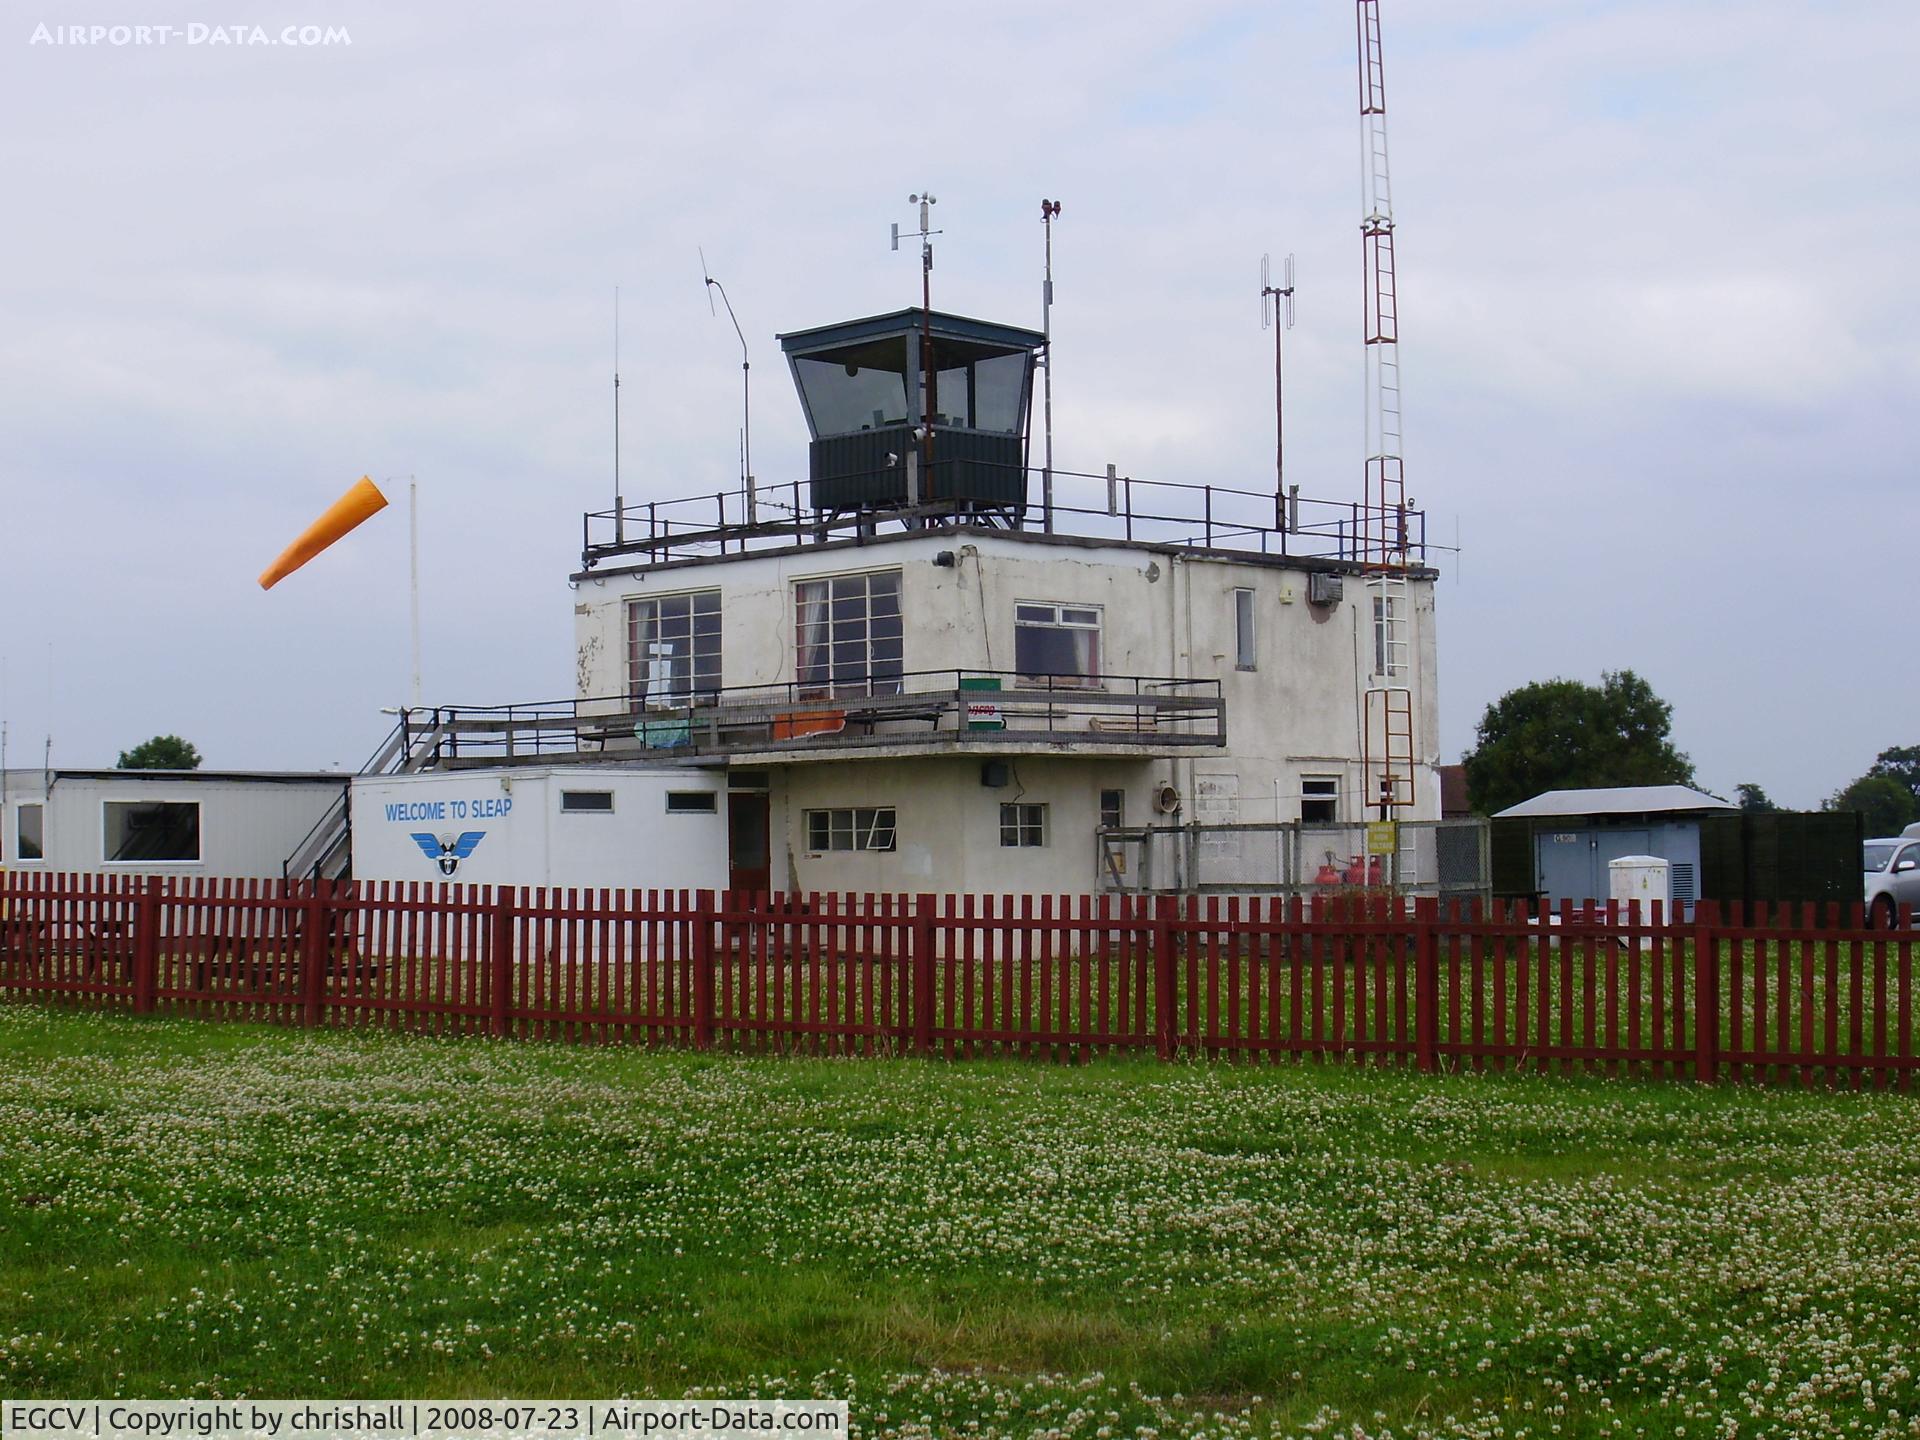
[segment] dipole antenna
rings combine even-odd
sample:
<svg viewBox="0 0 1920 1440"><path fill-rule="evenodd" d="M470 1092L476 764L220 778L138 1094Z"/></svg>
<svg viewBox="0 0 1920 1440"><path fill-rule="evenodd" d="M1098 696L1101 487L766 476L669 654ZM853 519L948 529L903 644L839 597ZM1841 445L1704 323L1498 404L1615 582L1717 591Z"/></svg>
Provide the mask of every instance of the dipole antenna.
<svg viewBox="0 0 1920 1440"><path fill-rule="evenodd" d="M1043 293L1043 331L1042 362L1044 370L1043 530L1050 535L1054 528L1053 483L1053 454L1051 316L1054 295L1051 265L1051 225L1061 212L1061 202L1042 198L1041 213L1045 235L1045 251Z"/></svg>
<svg viewBox="0 0 1920 1440"><path fill-rule="evenodd" d="M620 332L620 288L617 284L614 289L613 324L613 459L615 544L624 543L624 511L620 467L621 452L620 435L620 389L619 366Z"/></svg>
<svg viewBox="0 0 1920 1440"><path fill-rule="evenodd" d="M1284 534L1288 530L1284 473L1283 334L1293 328L1295 321L1295 257L1290 253L1283 262L1281 286L1271 284L1270 256L1263 255L1261 263L1261 328L1273 330L1275 343L1276 479L1276 528Z"/></svg>
<svg viewBox="0 0 1920 1440"><path fill-rule="evenodd" d="M930 480L933 454L933 420L936 413L937 366L934 358L931 331L930 279L934 263L931 237L942 232L930 228L930 207L938 202L930 192L909 194L909 203L919 206L919 231L910 233L908 238L921 238L923 287L921 352L919 363L924 401L921 441L921 461ZM896 222L892 227L892 249L898 251L902 232Z"/></svg>
<svg viewBox="0 0 1920 1440"><path fill-rule="evenodd" d="M742 351L743 391L743 421L741 431L741 480L748 525L755 523L757 517L756 488L751 468L750 451L750 362L747 343L723 284L709 273L702 248L699 252L711 315L715 313L712 294L717 290L726 307Z"/></svg>

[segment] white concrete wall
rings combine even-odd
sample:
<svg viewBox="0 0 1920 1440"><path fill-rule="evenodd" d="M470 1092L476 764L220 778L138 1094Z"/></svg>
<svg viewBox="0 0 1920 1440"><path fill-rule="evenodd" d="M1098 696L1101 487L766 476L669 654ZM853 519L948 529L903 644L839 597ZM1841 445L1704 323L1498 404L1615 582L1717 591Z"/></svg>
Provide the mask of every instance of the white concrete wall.
<svg viewBox="0 0 1920 1440"><path fill-rule="evenodd" d="M7 775L5 823L0 852L9 868L74 872L280 878L286 858L342 792L346 781L258 779L212 774L161 777L134 772L79 775L56 773L49 793L41 771L13 771ZM200 859L196 862L107 862L104 845L104 805L111 801L199 803ZM15 855L16 817L21 803L44 803L44 861L22 861Z"/></svg>
<svg viewBox="0 0 1920 1440"><path fill-rule="evenodd" d="M727 876L727 813L724 775L692 768L532 767L355 778L352 791L353 867L356 879L603 888L724 888ZM412 837L418 832L446 842L474 832L482 837L449 876ZM612 791L615 805L611 813L562 811L562 793L568 790ZM668 813L667 791L703 791L716 795L713 813Z"/></svg>
<svg viewBox="0 0 1920 1440"><path fill-rule="evenodd" d="M1254 821L1298 819L1302 776L1335 775L1341 779L1341 819L1362 818L1360 711L1372 654L1370 602L1361 576L1347 575L1342 603L1328 608L1307 603L1308 572L1270 557L1221 558L1174 550L1053 543L1005 535L892 536L859 546L821 547L638 572L602 574L580 582L574 598L580 697L618 697L626 688L625 603L629 598L718 588L723 598L722 685L784 684L795 678L793 585L798 579L884 568L901 569L905 669L1013 669L1015 604L1020 599L1102 607L1104 673L1221 679L1227 700L1226 751L1158 761L1158 775L1176 782L1192 804L1205 791L1207 812L1187 818ZM1418 773L1413 819L1438 817L1438 741L1434 585L1424 579L1410 584ZM1235 588L1256 591L1256 669L1235 669ZM959 564L949 568L931 563L940 551L955 551ZM859 761L796 762L789 768Z"/></svg>

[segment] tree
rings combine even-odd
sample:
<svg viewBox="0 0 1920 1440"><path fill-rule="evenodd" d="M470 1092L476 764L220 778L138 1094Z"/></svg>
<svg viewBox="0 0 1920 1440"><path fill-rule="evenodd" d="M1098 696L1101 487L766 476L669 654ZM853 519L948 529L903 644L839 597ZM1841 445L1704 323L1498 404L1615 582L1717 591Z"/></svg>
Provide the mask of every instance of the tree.
<svg viewBox="0 0 1920 1440"><path fill-rule="evenodd" d="M156 770L161 769L194 770L201 765L201 756L192 744L175 735L158 735L120 754L116 767L125 770Z"/></svg>
<svg viewBox="0 0 1920 1440"><path fill-rule="evenodd" d="M1671 708L1632 670L1604 673L1600 687L1565 678L1538 682L1513 690L1488 707L1477 729L1477 746L1464 756L1471 806L1476 813L1493 813L1550 789L1694 783L1690 759L1674 747L1670 738Z"/></svg>
<svg viewBox="0 0 1920 1440"><path fill-rule="evenodd" d="M1775 811L1779 808L1767 795L1762 786L1756 783L1746 782L1735 786L1739 805L1742 810L1753 812Z"/></svg>
<svg viewBox="0 0 1920 1440"><path fill-rule="evenodd" d="M1920 746L1895 746L1882 751L1865 774L1827 800L1823 808L1832 811L1856 810L1864 814L1867 833L1871 836L1895 836L1920 817Z"/></svg>

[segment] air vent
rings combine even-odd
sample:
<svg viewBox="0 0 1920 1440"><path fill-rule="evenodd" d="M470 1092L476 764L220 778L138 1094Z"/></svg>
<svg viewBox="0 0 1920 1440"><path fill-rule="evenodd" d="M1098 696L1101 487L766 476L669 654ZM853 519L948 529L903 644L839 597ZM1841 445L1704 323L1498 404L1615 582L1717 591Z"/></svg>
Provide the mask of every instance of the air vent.
<svg viewBox="0 0 1920 1440"><path fill-rule="evenodd" d="M1695 867L1692 863L1674 862L1671 866L1670 884L1672 893L1671 897L1674 902L1691 902L1697 899L1695 875Z"/></svg>
<svg viewBox="0 0 1920 1440"><path fill-rule="evenodd" d="M1332 605L1340 603L1343 597L1343 579L1339 575L1324 573L1313 573L1308 576L1308 602L1317 605Z"/></svg>

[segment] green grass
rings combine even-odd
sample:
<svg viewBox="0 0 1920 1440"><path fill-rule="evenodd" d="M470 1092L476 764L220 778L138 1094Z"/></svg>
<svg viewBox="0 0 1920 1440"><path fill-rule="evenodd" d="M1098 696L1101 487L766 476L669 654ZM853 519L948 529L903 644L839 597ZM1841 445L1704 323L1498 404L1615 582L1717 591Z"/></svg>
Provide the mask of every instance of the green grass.
<svg viewBox="0 0 1920 1440"><path fill-rule="evenodd" d="M1519 1076L1422 1076L1352 1067L762 1059L270 1029L0 1005L0 1390L9 1395L545 1395L819 1393L849 1398L864 1434L1536 1436L1909 1436L1920 1407L1920 1101L1907 1096Z"/></svg>

